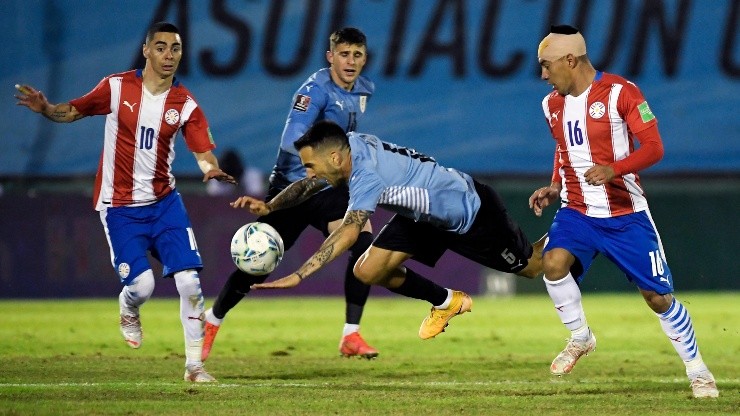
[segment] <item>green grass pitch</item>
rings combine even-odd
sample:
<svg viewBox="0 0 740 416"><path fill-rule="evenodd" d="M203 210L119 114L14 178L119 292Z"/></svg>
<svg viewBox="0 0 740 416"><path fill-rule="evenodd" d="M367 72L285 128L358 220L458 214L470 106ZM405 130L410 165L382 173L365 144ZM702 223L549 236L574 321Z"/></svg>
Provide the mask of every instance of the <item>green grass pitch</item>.
<svg viewBox="0 0 740 416"><path fill-rule="evenodd" d="M677 293L691 313L702 354L718 381L720 399L692 400L683 365L638 293L624 294L585 294L584 304L590 324L599 339L596 351L581 360L571 375L559 379L548 374L549 363L564 345L568 334L559 321L547 296L534 295L500 299L474 296L473 312L454 318L444 334L424 342L417 337L418 326L428 310L427 303L399 297L371 297L365 309L361 334L381 352L375 361L339 358L337 347L344 318L344 303L342 298L247 298L231 312L222 328L206 368L220 381L214 385L195 385L183 382L183 337L177 299L152 298L142 309L144 340L141 350L128 349L118 333L117 300L0 301L0 415L120 414L133 415L537 415L740 415L740 293Z"/></svg>

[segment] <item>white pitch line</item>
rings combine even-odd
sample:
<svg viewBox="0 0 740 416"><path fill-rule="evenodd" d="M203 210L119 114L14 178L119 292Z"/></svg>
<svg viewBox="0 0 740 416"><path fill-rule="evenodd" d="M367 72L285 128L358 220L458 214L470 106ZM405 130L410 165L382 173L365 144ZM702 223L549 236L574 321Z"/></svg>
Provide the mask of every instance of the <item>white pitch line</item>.
<svg viewBox="0 0 740 416"><path fill-rule="evenodd" d="M19 388L86 387L143 387L150 386L154 387L169 386L200 386L220 388L282 387L331 387L340 383L322 382L293 382L217 383L211 384L207 383L161 382L144 383L140 382L117 382L101 383L95 382L77 383L64 382L60 383L0 383L0 388ZM370 386L374 387L381 386L436 387L463 386L496 386L541 384L550 381L568 383L568 378L561 379L541 380L525 380L476 381L472 382L458 381L440 381L418 382L407 381L367 382L357 383L361 386ZM669 384L683 384L688 383L688 379L678 378L672 379L650 379L641 381ZM740 383L740 379L717 379L717 383ZM599 383L588 379L577 379L573 381L578 384Z"/></svg>

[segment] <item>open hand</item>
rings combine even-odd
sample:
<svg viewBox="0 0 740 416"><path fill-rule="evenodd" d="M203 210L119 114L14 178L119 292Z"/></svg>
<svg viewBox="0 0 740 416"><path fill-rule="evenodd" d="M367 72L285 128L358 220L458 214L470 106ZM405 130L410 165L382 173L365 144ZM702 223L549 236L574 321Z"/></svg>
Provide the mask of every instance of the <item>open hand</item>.
<svg viewBox="0 0 740 416"><path fill-rule="evenodd" d="M204 174L203 182L206 182L211 179L215 179L221 182L225 182L236 185L237 181L232 176L227 174L219 169L213 169Z"/></svg>
<svg viewBox="0 0 740 416"><path fill-rule="evenodd" d="M248 210L252 213L261 216L268 215L271 211L270 207L263 200L248 196L243 196L234 201L229 204L234 208L243 208Z"/></svg>
<svg viewBox="0 0 740 416"><path fill-rule="evenodd" d="M41 91L39 91L28 85L20 85L16 84L15 87L19 93L13 96L18 100L17 105L25 106L37 113L41 113L49 104L48 101Z"/></svg>
<svg viewBox="0 0 740 416"><path fill-rule="evenodd" d="M302 280L298 274L294 273L287 276L277 280L258 284L254 284L249 287L252 289L285 289L294 287L298 285Z"/></svg>

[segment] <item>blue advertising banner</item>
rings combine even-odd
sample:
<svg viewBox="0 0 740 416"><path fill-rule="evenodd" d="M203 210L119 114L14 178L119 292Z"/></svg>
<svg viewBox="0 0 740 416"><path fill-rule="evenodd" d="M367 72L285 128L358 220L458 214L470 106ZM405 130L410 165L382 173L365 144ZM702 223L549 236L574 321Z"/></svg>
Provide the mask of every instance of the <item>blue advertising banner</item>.
<svg viewBox="0 0 740 416"><path fill-rule="evenodd" d="M270 171L293 93L309 75L325 65L329 33L342 26L355 26L367 33L370 59L364 73L377 84L359 129L435 156L443 164L473 173L550 175L554 145L542 115L541 100L551 89L540 77L535 48L552 23L569 23L581 28L587 40L589 56L598 69L620 74L638 84L658 119L666 150L665 158L651 172L739 173L740 164L740 2L736 0L597 0L593 1L533 0L131 0L119 2L66 0L4 0L0 17L5 41L0 56L0 127L4 150L0 155L0 176L92 174L96 169L102 144L103 117L88 118L69 125L56 124L13 104L14 83L26 83L41 89L52 103L64 102L87 93L104 76L144 65L141 50L146 28L154 21L168 20L180 27L185 48L178 78L193 92L208 116L219 153L234 148L247 164ZM175 173L199 174L198 168L179 139Z"/></svg>

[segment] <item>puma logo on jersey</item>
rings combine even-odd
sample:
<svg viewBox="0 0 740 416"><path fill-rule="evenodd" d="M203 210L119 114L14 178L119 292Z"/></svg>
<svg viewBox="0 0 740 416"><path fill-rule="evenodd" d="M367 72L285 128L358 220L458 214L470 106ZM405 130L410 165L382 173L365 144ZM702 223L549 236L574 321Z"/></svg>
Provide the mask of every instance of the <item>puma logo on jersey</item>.
<svg viewBox="0 0 740 416"><path fill-rule="evenodd" d="M670 283L668 279L664 277L660 277L659 280L666 283Z"/></svg>
<svg viewBox="0 0 740 416"><path fill-rule="evenodd" d="M133 108L137 103L130 104L126 99L125 101L124 99L123 104L128 107L131 111L132 113L134 110L134 108Z"/></svg>
<svg viewBox="0 0 740 416"><path fill-rule="evenodd" d="M517 268L522 266L523 264L522 260L518 260L517 264L512 266L511 269L512 270L513 270Z"/></svg>
<svg viewBox="0 0 740 416"><path fill-rule="evenodd" d="M343 108L343 102L342 102L338 100L334 102L336 103L335 104L340 107L340 108L343 112L344 109Z"/></svg>
<svg viewBox="0 0 740 416"><path fill-rule="evenodd" d="M552 113L551 114L549 122L550 122L550 126L553 127L555 123L558 119L558 117L560 110L559 110Z"/></svg>

